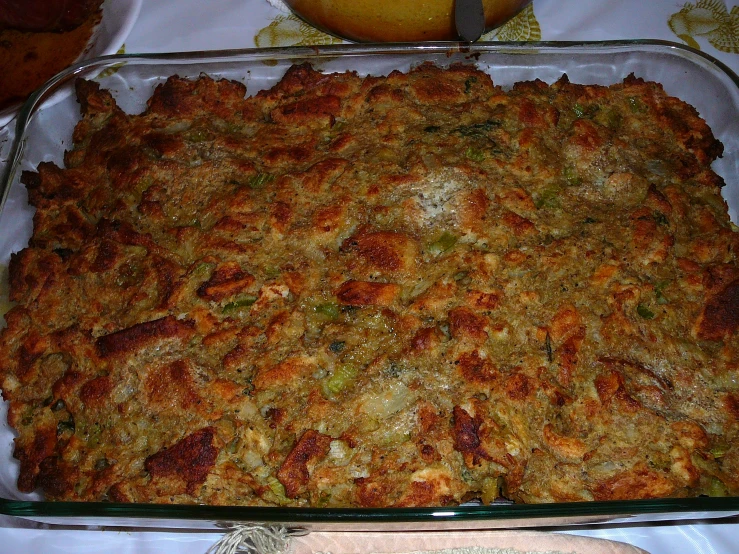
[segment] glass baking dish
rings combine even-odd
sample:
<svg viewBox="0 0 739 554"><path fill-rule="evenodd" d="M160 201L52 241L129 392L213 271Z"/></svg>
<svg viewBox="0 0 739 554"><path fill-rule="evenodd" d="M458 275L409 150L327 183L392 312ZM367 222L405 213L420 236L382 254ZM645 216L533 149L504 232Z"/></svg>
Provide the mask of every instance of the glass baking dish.
<svg viewBox="0 0 739 554"><path fill-rule="evenodd" d="M18 182L22 170L34 169L40 161L53 161L60 165L80 111L72 93L75 78L93 79L112 92L121 108L132 113L141 111L154 88L172 74L194 78L202 74L244 82L250 95L275 84L292 64L306 62L325 72L352 70L362 74L386 74L395 69L405 70L427 60L442 66L457 62L473 64L491 75L495 83L507 88L517 81L539 79L551 83L566 73L572 82L590 84L613 84L632 74L662 84L667 92L695 106L725 146L723 157L715 162L714 168L727 182L723 190L732 220L736 222L739 205L739 79L730 69L704 53L673 43L657 41L618 41L591 43L434 43L391 45L339 45L310 48L286 48L145 55L108 56L80 63L57 75L27 101L20 112L14 128L0 129L0 210L0 270L5 270L11 253L25 247L32 230L32 209L28 206L24 187ZM436 508L354 509L219 507L184 505L46 502L35 494L22 494L16 490L17 462L12 457L13 432L6 423L7 405L0 404L0 514L51 524L171 528L218 528L237 522L260 522L321 530L375 530L539 527L608 522L632 522L725 517L739 514L739 498L698 498L518 505L507 503Z"/></svg>

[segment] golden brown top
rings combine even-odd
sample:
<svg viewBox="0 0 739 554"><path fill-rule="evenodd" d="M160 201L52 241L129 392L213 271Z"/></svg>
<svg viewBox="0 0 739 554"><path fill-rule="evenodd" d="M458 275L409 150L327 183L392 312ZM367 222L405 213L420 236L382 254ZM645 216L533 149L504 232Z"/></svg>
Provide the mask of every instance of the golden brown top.
<svg viewBox="0 0 739 554"><path fill-rule="evenodd" d="M36 210L31 245L11 259L11 298L17 303L0 338L0 377L21 464L19 490L41 488L50 499L261 505L360 506L444 505L474 498L539 502L739 494L738 244L719 191L723 182L709 167L722 148L693 108L635 77L610 87L526 82L504 91L473 66L421 66L408 73L362 78L352 73L325 75L305 66L292 67L276 87L246 99L244 85L229 81L171 79L157 88L144 114L127 116L94 82L78 82L82 115L63 169L47 162L23 177Z"/></svg>

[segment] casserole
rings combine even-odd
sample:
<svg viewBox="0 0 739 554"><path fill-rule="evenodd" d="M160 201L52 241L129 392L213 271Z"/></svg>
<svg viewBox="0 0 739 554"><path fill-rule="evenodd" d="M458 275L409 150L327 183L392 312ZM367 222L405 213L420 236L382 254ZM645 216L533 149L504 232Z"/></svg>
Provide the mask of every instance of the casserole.
<svg viewBox="0 0 739 554"><path fill-rule="evenodd" d="M567 73L571 81L592 84L612 84L631 74L662 83L668 93L695 105L725 146L724 158L714 168L728 182L725 191L732 217L736 217L736 121L737 99L736 78L708 57L676 46L648 43L614 43L597 45L478 45L463 48L455 44L406 46L337 47L322 49L301 49L222 52L199 55L141 56L109 57L71 68L50 82L50 89L41 91L31 99L20 116L2 197L10 196L9 206L24 209L22 190L15 182L18 168L31 169L40 161L60 161L59 142L67 144L76 118L76 108L71 96L52 110L34 111L51 92L71 86L74 77L98 78L102 86L112 91L123 110L138 113L154 87L171 74L194 77L202 73L244 81L249 95L272 85L291 64L307 60L319 71L357 70L360 74L385 74L394 69L406 70L426 60L443 66L456 61L473 63L491 75L496 83L504 87L521 80L541 79L550 83ZM188 519L302 522L318 521L334 525L343 522L358 524L379 521L418 528L423 522L436 527L441 520L472 527L556 524L616 517L620 514L634 512L644 515L664 510L675 515L689 509L734 513L736 499L697 499L686 501L610 502L557 504L540 506L509 506L505 504L436 509L353 510L229 508L218 516L220 508L171 506L44 503L32 498L31 511L39 510L38 516L55 514L65 506L79 509L76 515L84 516L91 509L103 514L120 510L133 517L158 517L171 512ZM29 230L28 220L16 214L5 236L15 241L6 252L21 248ZM4 508L13 516L23 495L12 493ZM10 475L2 483L15 483L12 462L5 465ZM688 85L701 80L700 90ZM8 209L0 224L6 225Z"/></svg>

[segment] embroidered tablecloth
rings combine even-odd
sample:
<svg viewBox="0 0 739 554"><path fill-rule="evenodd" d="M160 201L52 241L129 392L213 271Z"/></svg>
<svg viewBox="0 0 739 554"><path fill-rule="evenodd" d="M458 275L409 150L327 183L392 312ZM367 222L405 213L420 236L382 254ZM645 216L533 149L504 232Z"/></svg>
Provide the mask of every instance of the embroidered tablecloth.
<svg viewBox="0 0 739 554"><path fill-rule="evenodd" d="M716 57L739 73L739 4L720 0L700 0L696 3L676 0L535 0L526 9L502 27L484 35L481 40L502 41L517 40L574 41L630 39L660 39L686 44ZM182 51L327 44L341 41L308 25L293 15L277 0L145 0L138 19L126 41L124 51L131 53ZM0 517L0 551L8 553L43 552L97 552L106 551L146 553L203 553L221 537L216 533L196 534L160 532L106 531L66 531L23 528L23 522ZM728 554L736 551L736 537L739 532L739 518L719 523L687 522L680 525L630 525L571 530L567 532L622 541L647 549L654 554L682 551ZM0 275L6 269L0 265Z"/></svg>
<svg viewBox="0 0 739 554"><path fill-rule="evenodd" d="M696 2L661 0L535 0L527 8L503 26L484 35L481 40L505 41L518 40L570 41L636 39L661 39L685 44L711 54L739 73L739 3L720 0L700 0ZM146 0L139 20L126 43L126 52L154 52L328 44L342 41L310 26L285 9L280 0L214 0L207 2L192 0L179 0L175 3L164 0Z"/></svg>

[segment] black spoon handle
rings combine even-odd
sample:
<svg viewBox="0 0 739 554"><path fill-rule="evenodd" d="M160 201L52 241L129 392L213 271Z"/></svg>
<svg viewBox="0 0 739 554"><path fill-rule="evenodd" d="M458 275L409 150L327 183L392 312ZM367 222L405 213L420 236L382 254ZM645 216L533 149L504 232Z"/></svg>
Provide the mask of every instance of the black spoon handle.
<svg viewBox="0 0 739 554"><path fill-rule="evenodd" d="M455 23L457 32L461 39L467 42L473 42L480 38L484 31L485 27L485 15L482 0L455 0Z"/></svg>

